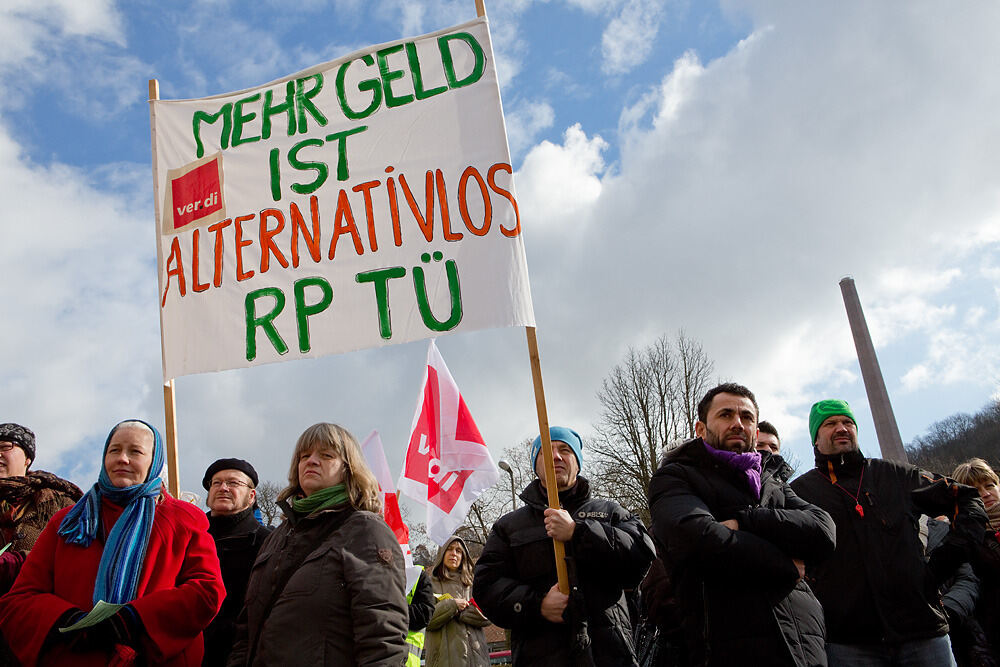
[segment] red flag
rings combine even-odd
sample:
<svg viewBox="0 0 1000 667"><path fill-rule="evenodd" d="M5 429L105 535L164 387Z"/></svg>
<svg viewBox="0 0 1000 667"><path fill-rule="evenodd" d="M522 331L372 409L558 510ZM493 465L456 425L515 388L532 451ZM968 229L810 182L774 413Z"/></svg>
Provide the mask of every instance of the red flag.
<svg viewBox="0 0 1000 667"><path fill-rule="evenodd" d="M380 437L377 431L373 431L365 440L361 446L363 454L378 482L383 495L383 512L385 520L401 545L406 545L404 552L408 551L409 537L409 531L401 516L398 499Z"/></svg>
<svg viewBox="0 0 1000 667"><path fill-rule="evenodd" d="M431 339L424 382L413 423L403 471L398 484L400 491L427 506L428 535L441 546L461 526L471 505L482 492L498 481L498 472L483 439L459 390L433 340Z"/></svg>

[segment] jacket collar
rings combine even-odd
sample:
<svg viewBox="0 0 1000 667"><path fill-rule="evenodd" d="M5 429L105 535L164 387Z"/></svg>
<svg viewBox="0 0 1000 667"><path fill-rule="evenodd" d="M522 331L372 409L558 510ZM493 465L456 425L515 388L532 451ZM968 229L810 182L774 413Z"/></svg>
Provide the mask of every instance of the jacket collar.
<svg viewBox="0 0 1000 667"><path fill-rule="evenodd" d="M829 455L820 453L818 449L815 449L815 467L824 475L828 476L831 469L837 474L849 474L857 472L864 465L866 458L860 449L839 454Z"/></svg>
<svg viewBox="0 0 1000 667"><path fill-rule="evenodd" d="M567 490L559 492L560 503L564 508L568 506L575 506L590 498L590 487L587 479L578 475L576 484ZM520 497L525 504L543 510L548 507L548 498L546 489L542 487L540 481L536 478L521 492Z"/></svg>
<svg viewBox="0 0 1000 667"><path fill-rule="evenodd" d="M253 514L253 506L231 515L212 515L210 511L206 513L209 521L209 533L215 537L224 537L240 533L248 533L253 531L258 524Z"/></svg>

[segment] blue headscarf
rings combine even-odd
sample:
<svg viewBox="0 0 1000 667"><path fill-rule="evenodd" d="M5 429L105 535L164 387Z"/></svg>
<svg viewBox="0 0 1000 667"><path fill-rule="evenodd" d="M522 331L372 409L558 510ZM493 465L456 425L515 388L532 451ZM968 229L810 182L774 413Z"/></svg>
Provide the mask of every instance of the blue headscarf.
<svg viewBox="0 0 1000 667"><path fill-rule="evenodd" d="M108 435L103 451L99 480L73 507L65 516L57 532L70 544L88 547L97 536L101 521L100 516L101 501L103 496L125 508L108 535L100 562L95 582L93 597L94 604L101 600L114 604L130 603L135 597L152 527L157 499L161 493L162 483L160 477L164 463L163 447L160 435L154 427L142 420L133 419L118 423ZM122 488L113 485L103 463L114 432L125 422L137 422L146 426L152 431L154 439L152 462L145 482Z"/></svg>

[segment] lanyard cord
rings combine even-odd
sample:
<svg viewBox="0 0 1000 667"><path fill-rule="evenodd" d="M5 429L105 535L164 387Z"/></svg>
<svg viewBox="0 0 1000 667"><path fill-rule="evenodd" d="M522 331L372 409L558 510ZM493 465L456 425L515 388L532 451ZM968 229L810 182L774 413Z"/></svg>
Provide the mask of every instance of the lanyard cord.
<svg viewBox="0 0 1000 667"><path fill-rule="evenodd" d="M860 503L860 493L862 485L865 466L862 464L858 487L856 494L852 494L838 483L832 466L832 462L828 461L829 473L828 479L833 485L855 501L856 504L854 509L862 519L864 516L864 511L862 506Z"/></svg>

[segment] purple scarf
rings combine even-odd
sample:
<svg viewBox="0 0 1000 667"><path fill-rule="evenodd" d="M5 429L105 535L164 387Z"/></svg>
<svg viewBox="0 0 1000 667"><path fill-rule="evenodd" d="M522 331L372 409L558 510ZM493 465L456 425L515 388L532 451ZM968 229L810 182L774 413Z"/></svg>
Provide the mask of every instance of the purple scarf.
<svg viewBox="0 0 1000 667"><path fill-rule="evenodd" d="M761 454L757 451L742 453L737 453L717 449L703 442L705 447L709 454L726 465L741 473L745 474L748 484L756 499L760 501L761 493Z"/></svg>

